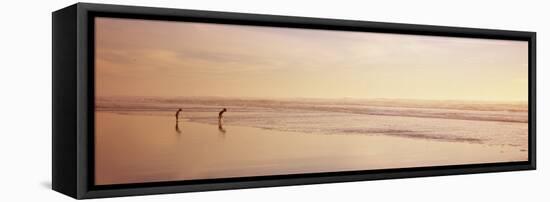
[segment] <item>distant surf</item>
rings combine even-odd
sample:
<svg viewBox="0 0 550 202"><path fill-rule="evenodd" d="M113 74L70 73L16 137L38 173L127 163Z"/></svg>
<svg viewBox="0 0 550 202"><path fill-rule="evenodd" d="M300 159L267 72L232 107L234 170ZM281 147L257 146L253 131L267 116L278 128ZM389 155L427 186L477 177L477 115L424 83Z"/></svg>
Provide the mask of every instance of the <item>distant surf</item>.
<svg viewBox="0 0 550 202"><path fill-rule="evenodd" d="M526 103L455 101L406 100L386 99L242 99L215 97L179 97L175 98L157 97L98 97L95 102L97 111L108 111L121 114L129 114L173 116L177 108L182 108L185 119L190 121L211 124L217 124L217 112L224 107L229 109L225 116L225 124L246 126L272 130L325 134L364 135L385 135L445 141L479 143L527 147L527 134L528 108Z"/></svg>

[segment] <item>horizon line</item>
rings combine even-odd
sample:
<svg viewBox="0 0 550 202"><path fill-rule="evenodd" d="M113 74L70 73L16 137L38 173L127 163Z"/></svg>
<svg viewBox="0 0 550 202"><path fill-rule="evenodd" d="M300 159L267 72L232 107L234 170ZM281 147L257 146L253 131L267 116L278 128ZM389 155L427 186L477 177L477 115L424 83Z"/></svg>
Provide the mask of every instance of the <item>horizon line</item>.
<svg viewBox="0 0 550 202"><path fill-rule="evenodd" d="M260 100L271 99L275 100L296 99L324 100L399 100L403 101L407 100L414 101L438 101L445 102L443 101L466 102L480 102L513 103L522 103L528 104L530 100L487 100L465 99L436 99L414 98L393 98L383 97L371 98L349 97L330 98L310 97L268 97L240 96L214 96L216 95L208 96L155 96L123 95L106 95L102 96L97 96L94 98L122 97L131 97L154 98L210 98L233 99L241 99Z"/></svg>

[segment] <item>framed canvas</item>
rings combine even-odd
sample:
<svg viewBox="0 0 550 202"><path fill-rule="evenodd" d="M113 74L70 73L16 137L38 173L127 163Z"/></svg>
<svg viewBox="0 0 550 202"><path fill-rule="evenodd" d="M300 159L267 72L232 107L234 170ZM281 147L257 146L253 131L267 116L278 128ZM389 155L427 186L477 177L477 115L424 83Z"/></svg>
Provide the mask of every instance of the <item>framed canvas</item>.
<svg viewBox="0 0 550 202"><path fill-rule="evenodd" d="M53 12L53 189L77 199L105 197L338 182L524 170L535 170L535 104L536 36L535 32L496 30L251 14L80 3Z"/></svg>

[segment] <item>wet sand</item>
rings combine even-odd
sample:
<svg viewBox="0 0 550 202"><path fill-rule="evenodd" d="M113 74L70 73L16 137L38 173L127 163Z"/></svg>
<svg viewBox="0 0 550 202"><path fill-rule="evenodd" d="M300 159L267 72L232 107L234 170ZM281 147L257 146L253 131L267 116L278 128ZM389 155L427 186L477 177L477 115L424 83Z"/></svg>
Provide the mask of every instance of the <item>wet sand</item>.
<svg viewBox="0 0 550 202"><path fill-rule="evenodd" d="M249 127L226 125L224 133L215 125L182 121L177 128L173 117L138 115L126 115L107 112L96 112L95 159L96 178L94 182L98 185L204 179L289 174L379 169L500 162L527 161L527 152L512 146L440 141L378 135L350 134L337 134L331 135L294 132L285 132Z"/></svg>

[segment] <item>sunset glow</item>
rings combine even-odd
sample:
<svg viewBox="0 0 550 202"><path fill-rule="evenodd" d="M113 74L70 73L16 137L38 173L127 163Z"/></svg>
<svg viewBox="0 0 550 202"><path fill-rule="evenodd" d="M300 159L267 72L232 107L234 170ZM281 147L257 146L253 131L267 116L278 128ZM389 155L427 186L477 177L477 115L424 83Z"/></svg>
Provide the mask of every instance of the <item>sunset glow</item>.
<svg viewBox="0 0 550 202"><path fill-rule="evenodd" d="M96 18L96 96L211 96L234 97L305 98L379 98L502 101L527 101L528 42L517 41L443 37L340 31L214 24L107 18Z"/></svg>

